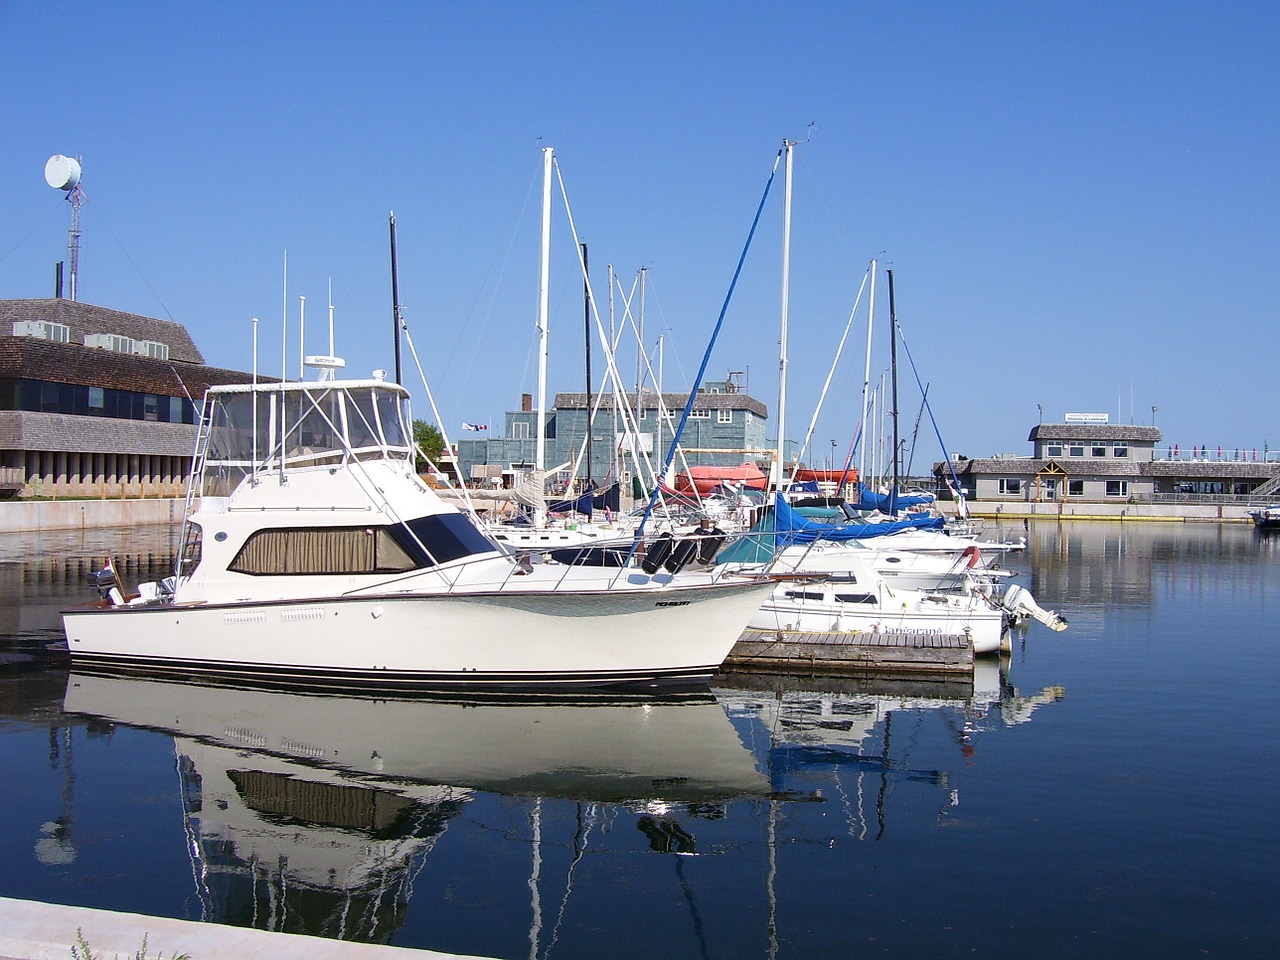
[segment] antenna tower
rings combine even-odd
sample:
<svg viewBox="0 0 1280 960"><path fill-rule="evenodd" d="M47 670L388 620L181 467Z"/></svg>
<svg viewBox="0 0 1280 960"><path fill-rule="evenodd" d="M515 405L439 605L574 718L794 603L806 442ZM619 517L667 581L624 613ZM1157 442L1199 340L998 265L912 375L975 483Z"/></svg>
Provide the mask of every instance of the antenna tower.
<svg viewBox="0 0 1280 960"><path fill-rule="evenodd" d="M72 210L68 239L68 245L70 268L70 300L77 301L78 261L80 230L80 207L89 199L81 186L82 167L79 160L60 155L54 155L46 162L45 173L46 182L53 188L62 190Z"/></svg>

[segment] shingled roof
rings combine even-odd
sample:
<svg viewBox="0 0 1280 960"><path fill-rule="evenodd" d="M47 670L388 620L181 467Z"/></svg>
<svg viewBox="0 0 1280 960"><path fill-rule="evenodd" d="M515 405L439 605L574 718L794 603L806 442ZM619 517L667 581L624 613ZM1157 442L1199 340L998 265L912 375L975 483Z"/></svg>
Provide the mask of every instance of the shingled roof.
<svg viewBox="0 0 1280 960"><path fill-rule="evenodd" d="M1039 424L1031 430L1028 440L1033 442L1037 440L1128 441L1142 441L1158 443L1163 436L1158 427L1120 424Z"/></svg>
<svg viewBox="0 0 1280 960"><path fill-rule="evenodd" d="M70 328L72 344L84 345L86 335L101 334L118 334L132 339L165 343L169 348L170 361L201 364L205 361L186 329L179 323L136 315L90 304L61 298L0 300L0 338L13 338L13 323L19 321L43 321L64 324Z"/></svg>

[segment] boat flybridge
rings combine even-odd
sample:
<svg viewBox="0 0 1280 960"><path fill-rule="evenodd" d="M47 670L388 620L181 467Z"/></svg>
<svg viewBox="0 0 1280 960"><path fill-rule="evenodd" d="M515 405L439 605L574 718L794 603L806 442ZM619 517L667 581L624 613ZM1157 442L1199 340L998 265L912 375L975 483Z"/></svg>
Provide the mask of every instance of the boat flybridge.
<svg viewBox="0 0 1280 960"><path fill-rule="evenodd" d="M323 380L212 387L203 403L183 521L183 545L174 576L125 595L110 566L97 578L101 599L63 612L69 652L77 666L378 688L648 684L704 680L718 668L773 585L765 578L714 570L533 564L504 550L417 476L407 390L383 379L336 380L328 370Z"/></svg>

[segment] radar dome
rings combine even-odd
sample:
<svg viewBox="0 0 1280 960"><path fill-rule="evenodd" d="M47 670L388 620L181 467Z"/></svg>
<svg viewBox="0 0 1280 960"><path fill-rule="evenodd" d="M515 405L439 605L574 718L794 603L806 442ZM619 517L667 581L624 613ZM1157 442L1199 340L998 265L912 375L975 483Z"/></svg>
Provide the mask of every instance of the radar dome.
<svg viewBox="0 0 1280 960"><path fill-rule="evenodd" d="M77 160L61 155L54 155L47 161L45 169L45 177L48 184L52 187L66 191L71 191L79 184L81 177L81 166Z"/></svg>

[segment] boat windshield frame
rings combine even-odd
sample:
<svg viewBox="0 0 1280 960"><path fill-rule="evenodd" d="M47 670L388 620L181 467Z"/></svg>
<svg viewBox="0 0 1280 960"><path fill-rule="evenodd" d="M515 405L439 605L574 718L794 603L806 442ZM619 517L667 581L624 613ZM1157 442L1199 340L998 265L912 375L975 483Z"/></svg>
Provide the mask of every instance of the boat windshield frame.
<svg viewBox="0 0 1280 960"><path fill-rule="evenodd" d="M228 495L241 480L258 475L316 466L334 466L357 461L388 460L413 464L415 453L408 391L399 384L380 380L327 381L214 386L206 393L203 414L209 437L203 462L205 495Z"/></svg>

